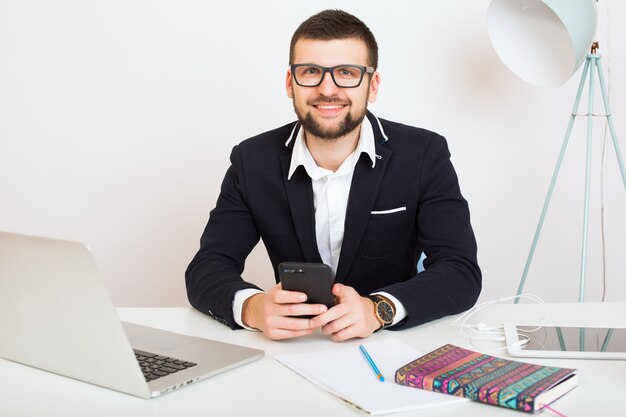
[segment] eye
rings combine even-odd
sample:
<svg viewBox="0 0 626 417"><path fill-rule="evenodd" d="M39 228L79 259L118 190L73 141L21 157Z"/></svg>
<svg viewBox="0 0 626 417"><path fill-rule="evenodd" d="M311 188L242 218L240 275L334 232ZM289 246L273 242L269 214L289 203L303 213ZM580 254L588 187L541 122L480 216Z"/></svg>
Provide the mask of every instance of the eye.
<svg viewBox="0 0 626 417"><path fill-rule="evenodd" d="M359 78L360 76L360 71L358 68L354 67L340 67L335 70L335 75L336 75L343 78Z"/></svg>
<svg viewBox="0 0 626 417"><path fill-rule="evenodd" d="M312 66L306 66L302 67L298 67L298 75L301 76L309 76L307 77L314 76L318 76L321 72L319 68Z"/></svg>

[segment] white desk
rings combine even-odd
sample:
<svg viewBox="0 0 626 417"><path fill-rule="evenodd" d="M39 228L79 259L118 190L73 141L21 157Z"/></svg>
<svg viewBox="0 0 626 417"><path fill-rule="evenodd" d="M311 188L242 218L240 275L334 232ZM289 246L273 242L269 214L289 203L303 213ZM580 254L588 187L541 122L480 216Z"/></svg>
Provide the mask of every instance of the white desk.
<svg viewBox="0 0 626 417"><path fill-rule="evenodd" d="M155 399L144 400L0 359L0 417L42 416L50 417L93 416L299 416L356 416L360 414L339 400L308 382L272 359L275 354L328 348L338 345L319 334L295 341L271 342L258 333L246 331L233 331L196 311L184 308L119 308L120 319L177 332L263 349L267 355L263 359ZM532 362L579 369L579 386L554 404L556 409L568 416L611 416L624 415L622 400L626 394L626 361L587 361L581 360L537 359ZM562 324L618 326L626 327L626 302L621 303L549 304L547 324ZM473 349L466 337L449 324L454 318L445 318L413 329L396 332L383 332L425 353L448 342ZM419 412L419 416L445 416L456 415L485 417L499 415L521 416L521 413L478 403L470 402L434 408ZM504 320L522 317L537 309L535 305L501 305L490 307L479 321L497 324ZM503 342L483 342L485 350L503 346ZM554 415L546 411L542 415Z"/></svg>

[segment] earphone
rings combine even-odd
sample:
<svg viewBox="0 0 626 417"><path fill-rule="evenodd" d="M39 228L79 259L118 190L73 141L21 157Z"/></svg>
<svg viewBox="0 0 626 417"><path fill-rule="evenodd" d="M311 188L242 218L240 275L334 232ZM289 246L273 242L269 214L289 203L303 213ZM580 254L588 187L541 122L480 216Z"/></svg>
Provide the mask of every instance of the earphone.
<svg viewBox="0 0 626 417"><path fill-rule="evenodd" d="M478 323L476 327L478 331L488 331L493 330L497 328L500 326L494 327L487 326L485 323Z"/></svg>

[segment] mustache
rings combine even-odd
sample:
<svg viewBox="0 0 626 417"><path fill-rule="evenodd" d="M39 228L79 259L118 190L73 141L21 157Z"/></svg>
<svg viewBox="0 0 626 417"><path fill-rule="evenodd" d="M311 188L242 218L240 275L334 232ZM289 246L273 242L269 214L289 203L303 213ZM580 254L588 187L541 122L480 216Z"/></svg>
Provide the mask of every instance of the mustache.
<svg viewBox="0 0 626 417"><path fill-rule="evenodd" d="M348 100L343 100L338 98L328 97L321 97L323 98L318 98L312 99L307 101L307 104L311 106L326 105L350 105L352 104L351 100L347 99Z"/></svg>

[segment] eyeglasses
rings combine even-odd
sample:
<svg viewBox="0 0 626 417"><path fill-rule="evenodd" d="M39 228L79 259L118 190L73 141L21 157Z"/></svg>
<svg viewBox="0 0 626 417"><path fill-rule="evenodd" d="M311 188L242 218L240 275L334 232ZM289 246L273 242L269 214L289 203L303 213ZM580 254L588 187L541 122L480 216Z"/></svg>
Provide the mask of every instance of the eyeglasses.
<svg viewBox="0 0 626 417"><path fill-rule="evenodd" d="M335 85L341 88L357 88L361 83L366 72L370 74L375 71L375 67L371 67L356 65L348 65L344 64L331 67L325 67L313 64L304 63L306 64L297 64L291 65L291 70L295 81L299 86L308 87L316 87L320 85L326 73L330 73Z"/></svg>

